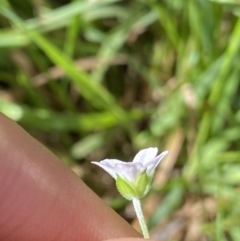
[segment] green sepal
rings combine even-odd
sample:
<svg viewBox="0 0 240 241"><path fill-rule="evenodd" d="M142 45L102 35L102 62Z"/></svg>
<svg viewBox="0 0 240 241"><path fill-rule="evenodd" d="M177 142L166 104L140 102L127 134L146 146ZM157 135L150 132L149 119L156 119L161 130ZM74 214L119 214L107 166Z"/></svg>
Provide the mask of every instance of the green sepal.
<svg viewBox="0 0 240 241"><path fill-rule="evenodd" d="M117 174L116 182L116 186L121 195L125 198L129 200L132 200L132 198L137 197L137 194L132 185L132 184L129 183L123 179L119 176Z"/></svg>
<svg viewBox="0 0 240 241"><path fill-rule="evenodd" d="M150 185L151 181L148 176L145 170L144 172L142 172L137 181L136 184L135 188L139 199L140 198L141 198L145 196L149 190Z"/></svg>
<svg viewBox="0 0 240 241"><path fill-rule="evenodd" d="M121 195L125 198L129 200L132 200L133 198L137 198L139 199L143 197L147 194L149 190L151 185L152 177L149 177L146 172L147 171L145 171L141 173L141 174L138 178L136 182L136 183L133 184L128 182L120 177L121 176L117 175L116 182L116 186Z"/></svg>

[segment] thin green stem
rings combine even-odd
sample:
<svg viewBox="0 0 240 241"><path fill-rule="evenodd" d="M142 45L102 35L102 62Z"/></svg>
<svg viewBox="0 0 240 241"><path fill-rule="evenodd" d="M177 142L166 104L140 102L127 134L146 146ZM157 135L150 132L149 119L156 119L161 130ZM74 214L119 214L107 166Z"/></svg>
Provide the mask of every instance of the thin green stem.
<svg viewBox="0 0 240 241"><path fill-rule="evenodd" d="M140 225L144 238L149 239L149 233L146 222L144 218L141 206L141 203L139 199L135 198L132 199L132 200L135 211L140 224Z"/></svg>

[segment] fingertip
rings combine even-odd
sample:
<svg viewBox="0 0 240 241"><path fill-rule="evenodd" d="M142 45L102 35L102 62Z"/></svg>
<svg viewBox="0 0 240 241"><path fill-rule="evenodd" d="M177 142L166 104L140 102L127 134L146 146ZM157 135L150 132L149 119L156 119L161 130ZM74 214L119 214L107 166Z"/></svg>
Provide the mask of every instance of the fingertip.
<svg viewBox="0 0 240 241"><path fill-rule="evenodd" d="M126 237L139 237L138 233L105 204L68 168L51 152L27 133L19 126L11 120L3 115L0 115L0 191L0 240L22 240L26 241L33 240L37 241L48 240L70 240L74 241L79 240L101 240L109 238Z"/></svg>

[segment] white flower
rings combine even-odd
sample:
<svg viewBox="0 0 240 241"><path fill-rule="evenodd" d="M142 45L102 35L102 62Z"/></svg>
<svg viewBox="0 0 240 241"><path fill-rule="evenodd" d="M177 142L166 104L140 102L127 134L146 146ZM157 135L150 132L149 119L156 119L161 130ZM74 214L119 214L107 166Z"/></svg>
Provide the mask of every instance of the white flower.
<svg viewBox="0 0 240 241"><path fill-rule="evenodd" d="M115 159L106 159L100 162L91 162L97 165L104 169L107 172L116 180L116 184L119 191L124 197L130 200L135 197L140 198L146 195L149 190L150 185L156 168L160 162L165 156L169 152L164 150L160 155L156 156L159 150L155 147L156 148L149 148L141 150L137 154L134 158L132 162L123 162L119 160Z"/></svg>

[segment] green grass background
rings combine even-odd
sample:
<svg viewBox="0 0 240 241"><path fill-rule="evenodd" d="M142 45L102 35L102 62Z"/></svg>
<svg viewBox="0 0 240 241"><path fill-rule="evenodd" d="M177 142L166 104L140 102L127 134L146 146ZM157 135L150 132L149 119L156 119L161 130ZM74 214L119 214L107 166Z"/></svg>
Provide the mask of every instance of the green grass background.
<svg viewBox="0 0 240 241"><path fill-rule="evenodd" d="M127 205L116 193L113 181L100 170L90 165L90 161L111 158L130 160L139 149L155 145L162 151L168 149L174 160L168 181L153 190L161 198L155 212L148 217L150 230L173 221L175 213L183 207L191 199L201 202L211 197L217 209L210 214L206 211L198 226L201 235L191 240L240 241L240 235L240 108L240 87L240 2L236 0L103 0L60 0L2 0L0 7L0 110L16 121L47 146L71 167L78 169L83 180L102 197L106 197L115 210L124 210ZM184 234L179 238L169 236L167 240L187 240Z"/></svg>

